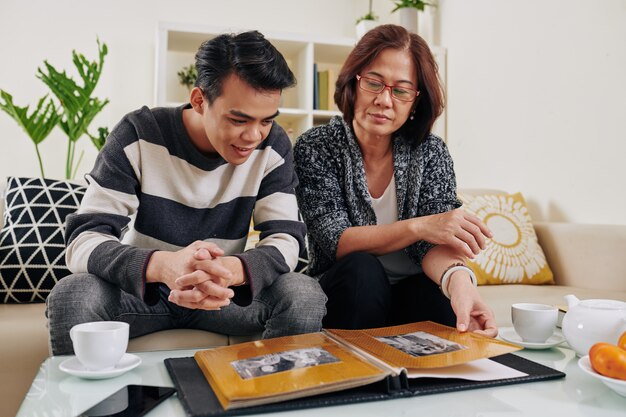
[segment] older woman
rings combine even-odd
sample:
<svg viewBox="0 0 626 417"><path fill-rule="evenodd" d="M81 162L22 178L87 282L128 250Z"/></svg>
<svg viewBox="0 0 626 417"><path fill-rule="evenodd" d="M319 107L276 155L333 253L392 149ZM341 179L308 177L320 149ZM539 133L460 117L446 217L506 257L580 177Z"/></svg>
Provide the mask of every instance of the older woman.
<svg viewBox="0 0 626 417"><path fill-rule="evenodd" d="M312 128L299 138L295 147L296 170L300 180L297 195L301 212L309 230L310 256L309 274L317 277L328 298L324 327L353 329L376 327L423 320L430 320L456 327L460 331L473 331L494 337L497 333L493 313L480 297L473 272L463 261L478 254L491 234L479 219L459 209L453 163L444 142L430 132L443 107L443 95L437 74L437 66L427 45L420 37L394 25L382 25L368 32L358 43L347 59L338 77L334 98L344 117L334 117L327 125Z"/></svg>

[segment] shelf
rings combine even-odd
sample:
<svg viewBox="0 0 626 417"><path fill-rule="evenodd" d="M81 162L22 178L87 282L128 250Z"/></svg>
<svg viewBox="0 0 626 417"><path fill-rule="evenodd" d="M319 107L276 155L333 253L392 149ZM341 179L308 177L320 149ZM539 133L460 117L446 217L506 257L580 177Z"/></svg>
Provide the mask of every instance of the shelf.
<svg viewBox="0 0 626 417"><path fill-rule="evenodd" d="M330 118L337 115L341 115L341 112L332 110L313 110L312 113L314 118Z"/></svg>
<svg viewBox="0 0 626 417"><path fill-rule="evenodd" d="M277 120L289 134L292 140L313 126L328 122L333 116L341 114L335 110L318 110L313 108L315 74L313 68L315 63L319 72L329 70L329 83L334 83L344 61L353 48L356 39L345 37L308 36L301 34L264 32L265 36L283 55L297 79L297 86L283 91L281 102L280 114ZM246 30L201 25L170 22L160 22L157 29L155 68L155 80L154 105L159 106L180 105L188 100L188 90L178 82L177 72L194 62L196 52L201 43L224 33L238 33ZM445 83L446 50L442 48L432 48L439 65L441 79ZM446 117L445 112L435 125L434 132L445 138Z"/></svg>

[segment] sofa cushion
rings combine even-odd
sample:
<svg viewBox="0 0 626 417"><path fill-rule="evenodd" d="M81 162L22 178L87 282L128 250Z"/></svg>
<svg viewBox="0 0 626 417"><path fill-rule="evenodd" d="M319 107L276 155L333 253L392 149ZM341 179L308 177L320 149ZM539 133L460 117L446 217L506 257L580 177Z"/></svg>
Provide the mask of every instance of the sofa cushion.
<svg viewBox="0 0 626 417"><path fill-rule="evenodd" d="M4 225L0 233L0 303L43 302L57 281L70 273L65 264L64 224L66 216L76 211L85 192L86 187L66 181L61 181L38 178L26 178L8 177L5 199Z"/></svg>
<svg viewBox="0 0 626 417"><path fill-rule="evenodd" d="M460 193L459 197L464 204L463 208L468 212L477 216L489 227L493 234L493 238L488 240L486 248L472 261L468 261L477 276L479 284L554 284L553 274L547 262L543 251L539 244L525 201L521 193L509 194L468 195Z"/></svg>

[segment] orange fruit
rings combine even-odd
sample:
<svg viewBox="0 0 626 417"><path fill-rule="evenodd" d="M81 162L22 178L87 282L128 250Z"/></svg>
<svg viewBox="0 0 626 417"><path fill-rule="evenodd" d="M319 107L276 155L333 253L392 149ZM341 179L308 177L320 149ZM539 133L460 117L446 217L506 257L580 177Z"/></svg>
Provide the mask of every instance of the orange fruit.
<svg viewBox="0 0 626 417"><path fill-rule="evenodd" d="M626 350L626 330L620 337L618 340L618 346L623 349Z"/></svg>
<svg viewBox="0 0 626 417"><path fill-rule="evenodd" d="M626 350L612 344L600 342L593 345L589 352L589 356L591 364L594 370L600 374L609 377L626 381Z"/></svg>

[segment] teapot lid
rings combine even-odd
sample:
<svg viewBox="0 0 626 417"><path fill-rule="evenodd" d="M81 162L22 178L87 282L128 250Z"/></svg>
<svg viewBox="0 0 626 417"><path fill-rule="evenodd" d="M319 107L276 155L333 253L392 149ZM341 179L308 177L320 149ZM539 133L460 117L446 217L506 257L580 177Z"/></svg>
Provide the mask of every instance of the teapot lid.
<svg viewBox="0 0 626 417"><path fill-rule="evenodd" d="M626 302L621 301L617 300L601 299L589 299L581 301L578 305L584 307L596 309L609 310L621 310L626 309Z"/></svg>

